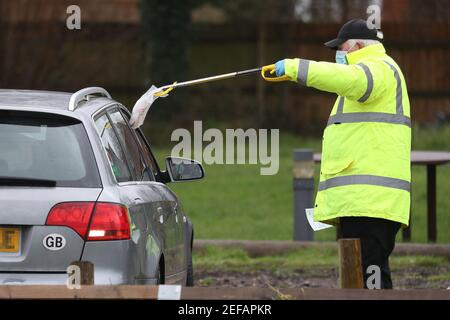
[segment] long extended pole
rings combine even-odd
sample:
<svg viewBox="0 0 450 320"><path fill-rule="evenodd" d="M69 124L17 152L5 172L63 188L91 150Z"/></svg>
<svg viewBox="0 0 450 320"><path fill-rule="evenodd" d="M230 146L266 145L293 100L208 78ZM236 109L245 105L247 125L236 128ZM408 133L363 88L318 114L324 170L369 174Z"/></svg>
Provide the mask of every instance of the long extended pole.
<svg viewBox="0 0 450 320"><path fill-rule="evenodd" d="M252 74L261 72L262 68L261 67L259 68L251 69L223 74L214 76L197 79L168 85L158 88L162 91L171 88L175 89L176 88L194 85L221 80Z"/></svg>

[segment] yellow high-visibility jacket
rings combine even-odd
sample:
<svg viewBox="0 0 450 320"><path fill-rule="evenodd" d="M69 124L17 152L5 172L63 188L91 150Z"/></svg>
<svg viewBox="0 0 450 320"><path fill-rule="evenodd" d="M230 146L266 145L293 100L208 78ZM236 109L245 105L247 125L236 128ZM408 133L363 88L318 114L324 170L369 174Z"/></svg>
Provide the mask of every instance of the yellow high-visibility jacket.
<svg viewBox="0 0 450 320"><path fill-rule="evenodd" d="M409 225L410 203L410 182L411 126L410 107L406 84L401 70L392 58L387 55L382 44L375 44L347 54L348 65L299 59L285 59L286 75L301 84L321 90L336 93L338 97L331 112L323 137L320 182L315 202L314 220L335 224L339 223L337 218L347 216L381 218L398 222L405 226Z"/></svg>

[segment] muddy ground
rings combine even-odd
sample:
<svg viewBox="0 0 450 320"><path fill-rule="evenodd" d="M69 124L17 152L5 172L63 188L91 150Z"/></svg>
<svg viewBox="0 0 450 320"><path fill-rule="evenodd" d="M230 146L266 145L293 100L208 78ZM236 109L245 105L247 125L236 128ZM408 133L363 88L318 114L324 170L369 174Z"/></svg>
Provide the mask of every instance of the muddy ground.
<svg viewBox="0 0 450 320"><path fill-rule="evenodd" d="M291 288L306 287L315 288L337 288L338 278L338 268L318 268L316 269L302 269L291 271L279 271L265 270L253 272L239 272L223 270L195 270L195 286L201 286L240 287L260 287ZM450 273L449 267L436 267L418 267L395 270L392 272L392 276L395 289L446 289L450 290L450 279L439 279L439 275Z"/></svg>

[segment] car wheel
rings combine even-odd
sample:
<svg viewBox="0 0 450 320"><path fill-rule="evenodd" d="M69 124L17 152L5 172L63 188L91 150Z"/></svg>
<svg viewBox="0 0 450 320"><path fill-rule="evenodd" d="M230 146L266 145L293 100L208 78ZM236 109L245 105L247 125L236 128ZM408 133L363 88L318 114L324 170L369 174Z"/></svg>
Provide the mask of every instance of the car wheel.
<svg viewBox="0 0 450 320"><path fill-rule="evenodd" d="M157 274L157 280L156 284L159 285L161 284L161 272L159 267L156 274Z"/></svg>
<svg viewBox="0 0 450 320"><path fill-rule="evenodd" d="M189 287L193 287L194 285L194 274L193 270L192 253L192 248L189 253L188 260L187 271L186 286Z"/></svg>
<svg viewBox="0 0 450 320"><path fill-rule="evenodd" d="M157 270L156 274L157 280L157 285L164 284L165 284L164 266L164 263L161 263L160 261L160 263Z"/></svg>

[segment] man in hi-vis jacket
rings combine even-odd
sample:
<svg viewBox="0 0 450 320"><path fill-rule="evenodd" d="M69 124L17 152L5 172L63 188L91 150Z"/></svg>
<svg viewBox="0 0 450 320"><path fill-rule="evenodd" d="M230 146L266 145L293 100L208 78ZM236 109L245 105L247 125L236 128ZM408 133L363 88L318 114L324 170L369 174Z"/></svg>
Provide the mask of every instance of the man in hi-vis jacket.
<svg viewBox="0 0 450 320"><path fill-rule="evenodd" d="M326 43L327 48L336 49L336 63L322 62L303 59L285 59L277 62L275 66L277 76L287 75L291 80L306 86L333 93L338 95L331 112L323 137L320 182L315 202L314 219L323 222L340 225L342 238L357 238L361 239L364 281L373 273L373 266L367 274L367 268L373 264L381 269L381 288L392 288L389 265L389 257L394 248L396 235L401 226L408 227L410 210L410 182L411 124L409 100L405 80L399 67L393 59L386 54L384 46L380 42L382 35L381 31L369 28L364 20L351 20L342 27L337 38Z"/></svg>

